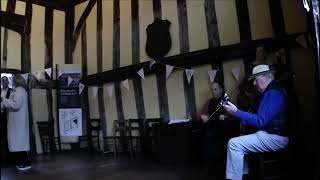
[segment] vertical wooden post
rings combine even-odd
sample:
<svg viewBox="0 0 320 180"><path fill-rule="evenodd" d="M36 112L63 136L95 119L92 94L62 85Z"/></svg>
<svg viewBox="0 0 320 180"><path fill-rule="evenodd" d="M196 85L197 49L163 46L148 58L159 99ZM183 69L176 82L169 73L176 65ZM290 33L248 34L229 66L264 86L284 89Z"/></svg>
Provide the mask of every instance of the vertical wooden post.
<svg viewBox="0 0 320 180"><path fill-rule="evenodd" d="M8 38L8 29L5 28L4 30L3 43L3 68L7 68L7 54ZM14 13L16 5L16 0L8 0L6 10L6 12Z"/></svg>
<svg viewBox="0 0 320 180"><path fill-rule="evenodd" d="M187 7L186 0L177 0L178 19L179 23L179 29L180 49L180 53L186 53L190 51L189 45L188 24L187 11ZM196 105L195 95L194 80L193 75L190 81L190 83L188 83L186 74L187 73L183 72L183 76L184 92L186 103L185 101L186 110L186 114L191 114L192 119L196 119L197 114Z"/></svg>
<svg viewBox="0 0 320 180"><path fill-rule="evenodd" d="M73 62L73 50L72 48L74 27L74 15L75 17L74 7L72 7L65 11L65 44L65 64L72 64Z"/></svg>
<svg viewBox="0 0 320 180"><path fill-rule="evenodd" d="M169 121L170 117L169 112L168 97L167 93L166 78L165 73L163 69L162 69L157 72L156 71L157 85L158 94L159 106L160 115L164 120L165 121ZM153 7L154 19L158 18L160 19L162 18L161 5L161 1L159 0L153 0Z"/></svg>
<svg viewBox="0 0 320 180"><path fill-rule="evenodd" d="M97 67L98 73L101 73L103 71L103 67L102 48L102 30L103 26L102 11L102 0L97 0ZM99 109L100 119L103 136L106 137L107 135L107 128L105 110L104 101L103 86L101 86L98 90L98 99Z"/></svg>
<svg viewBox="0 0 320 180"><path fill-rule="evenodd" d="M44 28L45 36L45 69L50 68L51 68L51 79L53 79L53 68L54 70L53 63L53 9L51 8L46 8L45 11L45 24ZM51 89L46 89L46 93L48 109L48 121L50 126L49 127L50 129L49 136L50 150L51 152L56 150L54 138L55 134L53 111L53 104L52 89L50 88Z"/></svg>
<svg viewBox="0 0 320 180"><path fill-rule="evenodd" d="M131 1L131 5L132 29L132 64L136 64L140 63L140 40L139 31L140 33L139 24L139 0L133 0ZM141 79L135 78L134 77L133 82L134 89L136 104L137 114L139 119L146 119L145 108L144 103L144 99Z"/></svg>

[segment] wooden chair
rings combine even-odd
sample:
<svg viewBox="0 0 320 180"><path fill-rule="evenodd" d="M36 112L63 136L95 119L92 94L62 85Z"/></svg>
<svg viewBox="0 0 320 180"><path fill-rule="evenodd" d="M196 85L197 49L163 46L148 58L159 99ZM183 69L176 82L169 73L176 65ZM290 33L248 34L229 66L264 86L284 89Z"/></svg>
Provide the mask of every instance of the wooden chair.
<svg viewBox="0 0 320 180"><path fill-rule="evenodd" d="M143 132L142 145L142 150L141 148L142 153L145 158L149 158L152 157L153 151L154 137L152 127L155 124L161 124L159 123L163 122L163 118L147 118L146 120L145 118L145 123Z"/></svg>
<svg viewBox="0 0 320 180"><path fill-rule="evenodd" d="M289 154L288 149L287 149L277 152L273 152L261 153L251 154L248 156L249 164L249 178L253 180L270 180L287 179L288 168L289 164L288 165L289 159Z"/></svg>
<svg viewBox="0 0 320 180"><path fill-rule="evenodd" d="M128 119L127 122L127 131L129 143L129 148L131 157L134 157L137 151L139 151L141 148L141 139L143 132L143 119Z"/></svg>
<svg viewBox="0 0 320 180"><path fill-rule="evenodd" d="M82 141L83 143L84 141L88 142L89 146L95 150L99 152L101 151L100 145L100 141L101 125L101 120L99 119L90 119L89 127L87 128L88 130L87 135L81 136L79 136L79 148Z"/></svg>
<svg viewBox="0 0 320 180"><path fill-rule="evenodd" d="M41 122L36 122L37 124L39 134L41 143L41 147L42 147L43 154L46 154L48 152L57 151L58 147L57 149L58 143L59 143L57 138L53 137L53 138L50 137L50 133L51 123L48 121L45 121Z"/></svg>
<svg viewBox="0 0 320 180"><path fill-rule="evenodd" d="M124 146L126 138L126 134L127 130L126 121L124 121L114 120L113 127L113 135L112 140L113 138L113 152L115 157L117 157L119 153L119 147L122 147L117 145L121 144L123 145L121 150L124 151L125 151L125 147ZM117 142L120 141L119 143ZM123 143L120 143L121 142Z"/></svg>

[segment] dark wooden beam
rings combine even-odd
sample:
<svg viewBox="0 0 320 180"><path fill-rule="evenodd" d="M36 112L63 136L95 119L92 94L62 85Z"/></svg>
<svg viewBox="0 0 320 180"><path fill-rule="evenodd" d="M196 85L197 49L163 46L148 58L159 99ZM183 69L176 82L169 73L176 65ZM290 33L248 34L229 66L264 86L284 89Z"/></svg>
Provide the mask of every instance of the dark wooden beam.
<svg viewBox="0 0 320 180"><path fill-rule="evenodd" d="M87 42L86 23L85 23L82 30L81 35L81 46L82 64L82 71L83 77L86 77L87 75ZM82 93L83 93L82 98L82 103L83 115L86 119L85 123L83 123L83 129L87 130L87 127L90 127L90 120L89 122L90 116L90 109L88 95L88 88L86 85ZM91 140L89 140L90 145L91 144ZM87 131L86 133L88 133Z"/></svg>
<svg viewBox="0 0 320 180"><path fill-rule="evenodd" d="M2 27L7 28L16 32L20 34L23 34L24 30L25 23L26 19L25 16L20 15L12 13L1 11L0 15L1 17L1 26L4 26Z"/></svg>
<svg viewBox="0 0 320 180"><path fill-rule="evenodd" d="M98 73L101 73L103 71L103 67L102 48L102 38L103 40L102 32L103 26L102 7L102 0L97 0L97 44L97 67ZM103 90L103 86L100 87L102 88L98 88L98 98L99 112L103 136L106 137L107 135L107 128L105 111L104 98Z"/></svg>
<svg viewBox="0 0 320 180"><path fill-rule="evenodd" d="M169 107L167 91L166 80L166 74L164 70L163 69L160 71L158 71L154 74L156 74L157 84L158 97L159 105L159 110L161 118L163 118L164 121L169 121L170 117L169 111ZM157 18L162 19L161 1L159 0L153 0L153 8L154 20L157 19Z"/></svg>
<svg viewBox="0 0 320 180"><path fill-rule="evenodd" d="M47 77L47 79L52 79L53 77L53 9L51 8L45 8L45 24L44 28L45 36L45 69L50 68L51 68L51 78ZM54 143L54 124L53 99L52 90L53 89L50 88L46 89L46 94L48 110L48 121L52 126L49 127L49 135L50 151L54 151L55 150ZM57 84L54 81L53 85Z"/></svg>
<svg viewBox="0 0 320 180"><path fill-rule="evenodd" d="M89 1L87 0L73 0L72 2L72 6L75 6L84 2Z"/></svg>
<svg viewBox="0 0 320 180"><path fill-rule="evenodd" d="M8 29L4 29L3 44L3 63L2 63L5 69L7 66L7 52L8 48L7 50L8 40ZM15 12L16 2L16 0L9 0L7 3L7 5L6 12L13 13Z"/></svg>
<svg viewBox="0 0 320 180"><path fill-rule="evenodd" d="M131 8L132 28L132 64L139 64L140 62L140 39L139 32L140 34L139 23L139 0L132 0L131 3ZM135 96L136 104L137 115L139 119L146 119L145 109L143 91L142 86L141 79L135 78L137 79L133 79L134 92Z"/></svg>
<svg viewBox="0 0 320 180"><path fill-rule="evenodd" d="M219 33L218 30L216 13L215 6L215 0L205 0L205 11L207 28L208 40L209 48L216 47L220 45Z"/></svg>
<svg viewBox="0 0 320 180"><path fill-rule="evenodd" d="M186 68L207 64L217 63L217 62L251 56L255 53L256 48L263 44L267 47L273 48L274 52L284 47L289 48L299 48L300 46L295 39L303 33L298 33L277 38L268 38L257 40L248 41L231 45L212 48L182 54L168 57L164 58L163 61L166 64ZM113 70L91 75L84 77L84 83L89 86L99 85L110 82L115 82L123 80L129 78L137 78L138 76L136 72L143 67L146 75L154 74L157 72L161 71L165 72L165 68L164 66L156 63L150 71L149 66L149 62L145 62L137 64L118 68Z"/></svg>
<svg viewBox="0 0 320 180"><path fill-rule="evenodd" d="M118 69L120 66L120 0L114 0L113 3L113 50L113 67L114 69ZM115 91L116 103L118 120L120 121L124 121L124 113L122 100L121 87L119 82L116 82L114 85ZM123 148L125 145L124 140L121 140ZM124 135L124 132L122 132L122 135Z"/></svg>
<svg viewBox="0 0 320 180"><path fill-rule="evenodd" d="M22 71L26 72L30 72L31 70L31 53L30 38L31 30L32 12L32 4L28 2L26 4L24 23L25 26L24 27L21 39L21 67Z"/></svg>
<svg viewBox="0 0 320 180"><path fill-rule="evenodd" d="M74 7L70 8L65 12L65 48L65 64L72 64L73 62L73 39L74 23L75 11Z"/></svg>
<svg viewBox="0 0 320 180"><path fill-rule="evenodd" d="M240 41L245 41L250 40L252 39L251 34L250 18L249 16L248 5L247 0L243 0L239 1L235 1L236 3L236 8L238 20L239 29L240 33Z"/></svg>
<svg viewBox="0 0 320 180"><path fill-rule="evenodd" d="M177 7L178 15L179 29L180 49L180 53L188 53L190 50L189 45L188 24L187 7L186 0L177 0ZM183 77L184 93L186 104L185 102L186 110L186 114L190 114L193 119L196 119L197 115L196 105L195 92L194 84L194 80L193 76L190 80L190 83L188 83L187 77L185 72L183 72Z"/></svg>
<svg viewBox="0 0 320 180"><path fill-rule="evenodd" d="M270 11L271 21L273 28L275 36L281 36L285 35L285 25L283 13L281 2L282 1L276 0L268 0L269 4Z"/></svg>
<svg viewBox="0 0 320 180"><path fill-rule="evenodd" d="M18 1L26 2L30 2L30 3L45 7L59 10L64 11L74 6L75 2L71 0L20 0Z"/></svg>
<svg viewBox="0 0 320 180"><path fill-rule="evenodd" d="M74 31L72 37L72 51L74 51L80 34L85 24L86 20L90 13L96 3L97 0L90 0L83 13L80 18Z"/></svg>
<svg viewBox="0 0 320 180"><path fill-rule="evenodd" d="M240 37L240 42L248 41L252 40L251 33L250 17L249 16L248 5L247 0L242 0L240 1L235 1L236 3L236 8L238 20L239 29ZM253 57L244 57L244 61L245 73L247 75L251 74L252 66L252 62L255 58L255 56L251 56Z"/></svg>
<svg viewBox="0 0 320 180"><path fill-rule="evenodd" d="M44 29L45 35L45 68L54 68L52 67L53 65L53 9L51 8L46 8L45 11L45 25ZM51 73L51 77L53 77L52 75ZM53 74L53 71L52 72Z"/></svg>

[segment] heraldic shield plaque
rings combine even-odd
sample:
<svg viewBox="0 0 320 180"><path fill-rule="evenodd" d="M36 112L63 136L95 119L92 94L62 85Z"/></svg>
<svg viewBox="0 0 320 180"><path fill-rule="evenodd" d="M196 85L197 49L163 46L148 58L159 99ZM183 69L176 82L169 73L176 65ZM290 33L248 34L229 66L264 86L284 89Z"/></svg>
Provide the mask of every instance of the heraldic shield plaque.
<svg viewBox="0 0 320 180"><path fill-rule="evenodd" d="M159 60L163 58L169 51L171 47L171 39L169 29L171 22L167 20L162 20L158 18L151 24L149 24L146 30L147 34L146 51L147 55L155 60Z"/></svg>

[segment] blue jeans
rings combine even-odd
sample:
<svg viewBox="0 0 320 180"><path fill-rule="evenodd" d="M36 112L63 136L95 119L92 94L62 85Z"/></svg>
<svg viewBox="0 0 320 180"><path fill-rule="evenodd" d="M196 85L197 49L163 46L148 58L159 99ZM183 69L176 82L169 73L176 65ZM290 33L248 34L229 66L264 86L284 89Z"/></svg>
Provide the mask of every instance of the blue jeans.
<svg viewBox="0 0 320 180"><path fill-rule="evenodd" d="M275 134L270 134L264 131L259 131L252 134L236 137L229 140L227 148L227 153L226 176L227 179L238 180L242 180L242 174L248 174L248 168L247 161L245 157L246 154L255 153L269 152L273 152L278 151L287 147L289 142L289 138L284 136L280 136Z"/></svg>

